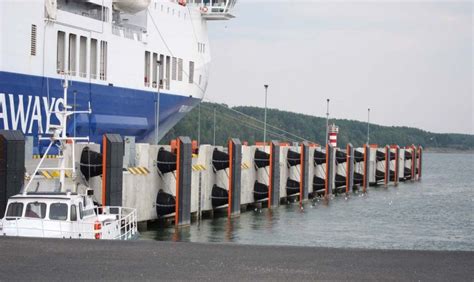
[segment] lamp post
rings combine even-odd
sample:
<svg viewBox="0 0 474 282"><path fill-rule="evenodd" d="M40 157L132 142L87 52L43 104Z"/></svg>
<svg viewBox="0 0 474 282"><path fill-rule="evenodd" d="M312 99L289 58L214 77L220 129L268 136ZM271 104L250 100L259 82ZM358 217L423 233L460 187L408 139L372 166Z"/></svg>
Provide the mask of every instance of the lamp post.
<svg viewBox="0 0 474 282"><path fill-rule="evenodd" d="M371 144L370 143L370 108L368 108L368 112L367 125L367 145Z"/></svg>
<svg viewBox="0 0 474 282"><path fill-rule="evenodd" d="M214 105L213 118L213 146L217 145L216 144L216 109Z"/></svg>
<svg viewBox="0 0 474 282"><path fill-rule="evenodd" d="M329 131L328 133L329 127L329 105L330 99L327 99L327 110L326 117L327 115L326 122L326 130L325 141L325 145L329 144L328 143L328 139Z"/></svg>
<svg viewBox="0 0 474 282"><path fill-rule="evenodd" d="M263 140L264 142L264 146L266 146L266 134L267 118L267 98L268 86L270 86L266 84L264 85L265 91L265 103L264 120L264 136Z"/></svg>

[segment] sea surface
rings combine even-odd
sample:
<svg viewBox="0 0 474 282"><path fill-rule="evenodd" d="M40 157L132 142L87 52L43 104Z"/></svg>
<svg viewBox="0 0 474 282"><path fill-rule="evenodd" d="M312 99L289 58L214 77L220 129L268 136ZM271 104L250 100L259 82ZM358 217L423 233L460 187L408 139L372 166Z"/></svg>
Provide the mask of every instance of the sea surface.
<svg viewBox="0 0 474 282"><path fill-rule="evenodd" d="M160 225L150 226L148 231L142 233L140 238L164 241L208 242L218 242L238 244L307 246L345 248L428 250L465 250L474 251L474 154L446 154L424 153L423 173L421 181L400 183L397 187L391 185L387 188L382 187L370 187L367 194L359 193L352 194L348 197L339 196L326 203L322 201L310 201L301 208L298 203L283 205L276 209L255 209L242 213L239 218L228 219L224 216L195 222L189 227L177 229Z"/></svg>

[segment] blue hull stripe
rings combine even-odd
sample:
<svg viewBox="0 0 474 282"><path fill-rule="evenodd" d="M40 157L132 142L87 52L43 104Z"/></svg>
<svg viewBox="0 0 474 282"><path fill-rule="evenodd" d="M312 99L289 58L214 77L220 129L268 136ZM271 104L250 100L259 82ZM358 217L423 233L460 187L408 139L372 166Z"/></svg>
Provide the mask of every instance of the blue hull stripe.
<svg viewBox="0 0 474 282"><path fill-rule="evenodd" d="M116 133L125 136L136 136L137 142L152 142L154 138L157 92L152 92L118 87L72 81L68 90L68 104L75 106L76 110L83 111L88 109L90 102L92 114L78 114L68 120L69 135L89 136L92 142L101 143L103 133ZM48 124L58 124L59 122L54 113L49 117L46 112L61 109L63 93L62 81L58 79L4 72L0 72L0 129L16 129L21 130L27 135L34 136L35 153L42 153L44 145L39 143L37 137L46 131ZM160 138L164 136L187 112L199 103L199 99L190 97L160 93Z"/></svg>

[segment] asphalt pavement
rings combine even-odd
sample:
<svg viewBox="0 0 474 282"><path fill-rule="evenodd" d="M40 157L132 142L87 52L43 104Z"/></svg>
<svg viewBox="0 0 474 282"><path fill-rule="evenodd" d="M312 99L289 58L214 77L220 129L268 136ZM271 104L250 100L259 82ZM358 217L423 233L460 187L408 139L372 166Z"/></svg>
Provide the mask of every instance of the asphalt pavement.
<svg viewBox="0 0 474 282"><path fill-rule="evenodd" d="M446 251L367 250L361 249L338 249L307 247L263 246L238 245L234 244L166 242L150 241L115 241L20 238L0 237L0 281L24 280L134 280L259 280L297 280L373 280L470 281L474 281L474 252Z"/></svg>

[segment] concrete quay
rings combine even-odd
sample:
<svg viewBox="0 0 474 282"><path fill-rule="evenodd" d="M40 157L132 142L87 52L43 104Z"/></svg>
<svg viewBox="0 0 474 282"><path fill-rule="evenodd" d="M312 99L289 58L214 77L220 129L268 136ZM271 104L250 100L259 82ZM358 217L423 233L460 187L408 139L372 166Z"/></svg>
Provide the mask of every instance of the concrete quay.
<svg viewBox="0 0 474 282"><path fill-rule="evenodd" d="M0 237L0 281L25 280L172 280L290 280L372 280L470 281L474 280L474 252L448 251L365 250L361 249L337 249L306 247L268 246L252 246L248 245L143 241L107 241L16 238Z"/></svg>

